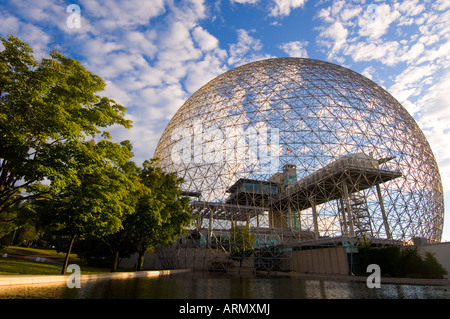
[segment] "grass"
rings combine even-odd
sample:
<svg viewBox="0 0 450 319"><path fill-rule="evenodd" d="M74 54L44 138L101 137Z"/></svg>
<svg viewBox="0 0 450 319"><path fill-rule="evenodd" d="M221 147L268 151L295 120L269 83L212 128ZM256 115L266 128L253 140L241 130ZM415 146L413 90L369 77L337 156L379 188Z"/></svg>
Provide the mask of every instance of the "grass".
<svg viewBox="0 0 450 319"><path fill-rule="evenodd" d="M60 274L62 266L57 265L45 264L33 261L21 260L15 260L3 258L0 261L0 274L3 275L24 274L31 275L53 275Z"/></svg>
<svg viewBox="0 0 450 319"><path fill-rule="evenodd" d="M4 258L0 258L0 275L58 275L61 273L62 265L47 264L34 261L26 260L13 260ZM81 274L88 274L105 272L109 272L111 270L103 268L89 267L81 265Z"/></svg>
<svg viewBox="0 0 450 319"><path fill-rule="evenodd" d="M53 249L47 249L31 248L16 246L10 246L0 249L0 255L7 253L8 255L13 254L28 256L38 256L36 255L50 257L53 261L63 262L65 257L65 253L59 252ZM70 254L70 259L74 259L74 258L79 260L77 254Z"/></svg>
<svg viewBox="0 0 450 319"><path fill-rule="evenodd" d="M2 258L0 257L0 275L15 275L19 274L28 275L56 275L61 273L62 265L48 264L32 260ZM6 253L9 255L14 254L25 256L44 256L47 258L51 258L53 261L64 262L65 253L59 253L55 250L49 249L45 249L29 248L17 246L10 246L0 250L0 256L1 256ZM109 272L110 269L83 266L83 264L76 254L71 254L69 260L69 264L74 263L80 265L81 271L82 274L86 274L104 272Z"/></svg>

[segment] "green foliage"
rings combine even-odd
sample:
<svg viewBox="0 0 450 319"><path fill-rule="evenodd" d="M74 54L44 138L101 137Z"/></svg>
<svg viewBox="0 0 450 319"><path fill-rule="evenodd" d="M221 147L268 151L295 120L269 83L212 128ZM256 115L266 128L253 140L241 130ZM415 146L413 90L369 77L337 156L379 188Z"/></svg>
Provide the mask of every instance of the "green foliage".
<svg viewBox="0 0 450 319"><path fill-rule="evenodd" d="M431 253L427 252L424 260L419 253L417 247L410 247L402 248L394 246L381 248L373 247L362 247L358 249L362 269L366 269L369 264L378 264L383 275L388 275L398 277L441 279L447 272Z"/></svg>
<svg viewBox="0 0 450 319"><path fill-rule="evenodd" d="M372 245L372 241L368 239L367 238L364 234L361 239L360 237L359 239L358 237L357 242L358 247L363 248L370 248Z"/></svg>
<svg viewBox="0 0 450 319"><path fill-rule="evenodd" d="M24 244L28 243L28 244L38 239L42 233L35 225L37 217L32 205L26 201L24 202L17 202L2 214L0 214L0 248L8 245L14 242L19 242Z"/></svg>
<svg viewBox="0 0 450 319"><path fill-rule="evenodd" d="M438 278L438 279L442 278L447 275L448 275L448 271L441 265L435 257L433 253L429 252L426 252L424 262L424 270L425 268L427 278Z"/></svg>
<svg viewBox="0 0 450 319"><path fill-rule="evenodd" d="M150 212L155 216L147 220L147 226L151 226L152 231L148 232L149 228L144 226L148 231L143 230L141 239L142 243L148 242L148 246L165 245L171 244L180 234L184 228L192 221L192 217L190 213L190 202L188 197L182 196L180 187L183 182L182 178L178 178L176 174L162 172L161 169L153 166L154 160L144 162L142 171L140 176L143 184L150 190L151 195L142 196L138 206L137 205L138 212L137 216L142 217L144 221ZM148 198L152 198L151 202Z"/></svg>
<svg viewBox="0 0 450 319"><path fill-rule="evenodd" d="M69 185L59 192L49 190L53 195L35 202L45 222L58 229L60 233L79 237L88 234L99 237L119 231L122 227L121 223L124 215L131 214L135 208L127 202L128 194L134 190L133 180L120 170L120 164L132 155L128 148L114 143L102 141L96 144L91 142L83 143L84 152L80 152L81 157L76 159L77 167L77 183Z"/></svg>
<svg viewBox="0 0 450 319"><path fill-rule="evenodd" d="M254 249L255 237L250 231L248 227L241 227L233 225L230 232L230 238L229 242L231 255L231 259L238 260L242 263L242 261L250 257Z"/></svg>
<svg viewBox="0 0 450 319"><path fill-rule="evenodd" d="M0 215L17 202L29 198L42 197L51 191L58 192L70 186L80 184L81 157L89 155L85 141L104 131L103 137L107 138L109 134L104 128L116 124L130 128L131 122L123 118L126 108L105 97L96 94L105 88L105 83L100 77L89 72L77 61L63 56L56 51L52 51L49 58L45 58L38 62L33 57L31 48L13 35L7 39L1 38L4 48L0 55L0 134L2 141L0 148ZM50 181L52 188L42 187L44 181Z"/></svg>
<svg viewBox="0 0 450 319"><path fill-rule="evenodd" d="M417 278L424 276L425 272L423 261L421 257L418 253L417 247L409 248L409 247L402 250L400 255L399 268L399 272L402 277L406 277Z"/></svg>
<svg viewBox="0 0 450 319"><path fill-rule="evenodd" d="M385 248L367 247L368 246L359 248L358 249L361 265L364 271L369 264L376 264L380 265L381 271L383 275L399 276L398 266L400 261L400 248L396 246L384 247Z"/></svg>
<svg viewBox="0 0 450 319"><path fill-rule="evenodd" d="M158 245L170 245L177 239L187 225L192 221L192 217L190 213L190 202L188 197L182 196L180 187L183 181L174 174L162 172L160 168L153 167L154 160L143 162L143 167L139 175L141 182L145 189L137 202L135 213L127 218L124 222L124 230L130 234L129 238L133 243L140 257L138 264L138 269L141 269L143 262L143 255L148 249L153 248Z"/></svg>
<svg viewBox="0 0 450 319"><path fill-rule="evenodd" d="M120 255L125 256L137 251L142 254L148 249L158 244L165 245L172 243L191 221L189 198L182 196L180 186L183 181L174 174L167 174L153 167L153 160L144 162L143 167L139 168L130 160L133 156L131 142L113 143L107 128L113 124L129 128L132 123L124 118L126 108L106 97L98 95L105 87L104 81L84 68L80 62L66 57L55 51L50 52L50 57L36 61L29 46L12 35L7 39L1 38L4 48L0 55L0 176L0 239L9 235L20 227L20 235L30 242L39 238L44 231L46 239L59 248L72 246L76 237L75 249L79 251L85 250L85 257L104 253L107 246L112 255L113 265ZM103 244L97 245L98 250L83 248L83 244L97 242L101 237Z"/></svg>

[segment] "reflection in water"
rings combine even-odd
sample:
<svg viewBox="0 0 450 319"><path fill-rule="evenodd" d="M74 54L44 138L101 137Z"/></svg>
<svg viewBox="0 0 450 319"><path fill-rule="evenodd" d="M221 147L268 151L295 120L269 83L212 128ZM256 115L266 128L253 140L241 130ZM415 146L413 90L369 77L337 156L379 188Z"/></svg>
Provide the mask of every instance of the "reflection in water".
<svg viewBox="0 0 450 319"><path fill-rule="evenodd" d="M430 286L410 285L382 284L380 289L369 289L364 282L344 282L285 277L240 276L226 274L190 273L185 274L166 276L158 278L106 279L83 282L80 289L69 289L64 283L44 284L28 286L6 286L0 287L0 298L9 299L25 298L56 299L112 299L116 298L127 299L154 299L158 298L167 299L271 299L372 299L386 298L407 299L450 298L450 286Z"/></svg>

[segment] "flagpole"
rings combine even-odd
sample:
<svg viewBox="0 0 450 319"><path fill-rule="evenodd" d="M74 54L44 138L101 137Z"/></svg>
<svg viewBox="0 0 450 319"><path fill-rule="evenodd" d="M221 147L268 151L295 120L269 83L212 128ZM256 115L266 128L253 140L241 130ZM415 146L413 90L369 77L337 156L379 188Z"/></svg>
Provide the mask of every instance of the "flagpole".
<svg viewBox="0 0 450 319"><path fill-rule="evenodd" d="M292 154L292 150L286 146L286 151L285 149L286 153L286 166L288 163L288 152L291 152Z"/></svg>
<svg viewBox="0 0 450 319"><path fill-rule="evenodd" d="M286 154L286 164L285 165L289 164L288 163L288 156L287 152L288 154L287 146L285 150Z"/></svg>

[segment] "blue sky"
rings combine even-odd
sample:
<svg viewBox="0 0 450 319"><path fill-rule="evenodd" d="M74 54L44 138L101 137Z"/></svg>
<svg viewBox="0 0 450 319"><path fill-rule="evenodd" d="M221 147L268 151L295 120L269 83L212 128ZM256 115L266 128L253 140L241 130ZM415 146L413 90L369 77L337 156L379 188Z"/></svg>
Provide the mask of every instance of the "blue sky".
<svg viewBox="0 0 450 319"><path fill-rule="evenodd" d="M346 1L276 0L220 0L214 1L192 0L140 0L118 1L81 0L77 1L47 0L0 0L0 36L15 35L32 46L38 58L46 55L50 49L57 49L67 56L80 60L87 69L100 76L108 83L104 94L129 108L126 116L134 122L132 130L112 129L112 133L116 140L130 139L134 145L135 159L138 163L151 157L164 127L175 112L192 93L217 75L244 63L270 57L295 56L324 60L345 66L370 78L390 92L413 116L426 135L438 162L445 192L446 207L450 207L450 0ZM66 20L74 14L66 9L71 3L80 7L80 27L70 28ZM450 240L450 217L446 216L443 240Z"/></svg>

